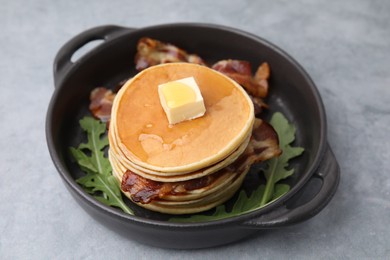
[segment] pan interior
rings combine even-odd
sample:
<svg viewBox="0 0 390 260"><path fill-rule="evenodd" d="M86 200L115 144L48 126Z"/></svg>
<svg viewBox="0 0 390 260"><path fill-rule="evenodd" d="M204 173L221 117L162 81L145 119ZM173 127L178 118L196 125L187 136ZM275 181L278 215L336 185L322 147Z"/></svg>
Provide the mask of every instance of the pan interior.
<svg viewBox="0 0 390 260"><path fill-rule="evenodd" d="M282 112L297 129L295 145L301 146L305 148L304 154L292 162L291 166L295 168L295 176L287 180L292 188L299 185L310 177L312 168L317 162L324 141L325 131L324 111L318 95L311 82L297 65L290 58L268 43L254 37L230 31L204 27L172 26L161 26L142 29L124 34L117 38L110 40L109 44L102 44L79 60L68 73L59 86L53 98L51 115L49 128L54 141L52 149L57 152L70 177L74 179L84 175L71 159L68 151L69 147L78 145L85 140L85 136L79 126L78 121L84 116L89 114L88 108L90 91L95 87L104 86L114 90L120 81L135 75L134 58L138 39L145 36L172 43L186 50L190 53L195 53L202 57L209 64L222 59L239 59L251 61L253 71L263 62L268 62L271 68L270 94L266 101L271 108L261 116L267 120L276 111ZM127 203L135 212L139 216L155 220L165 220L170 216L143 209L129 202ZM253 167L244 182L243 187L248 190L253 189L253 179L258 183L265 180L258 176L258 167Z"/></svg>

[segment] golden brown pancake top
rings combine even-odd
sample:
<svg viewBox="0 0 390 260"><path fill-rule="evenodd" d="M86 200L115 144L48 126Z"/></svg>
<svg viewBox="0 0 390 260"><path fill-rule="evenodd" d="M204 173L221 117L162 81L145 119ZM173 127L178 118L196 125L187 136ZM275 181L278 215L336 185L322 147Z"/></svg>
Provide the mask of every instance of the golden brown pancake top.
<svg viewBox="0 0 390 260"><path fill-rule="evenodd" d="M125 84L120 93L118 103L114 112L117 135L122 149L137 161L159 167L172 167L189 165L215 158L213 162L223 159L239 146L251 130L253 122L253 107L245 92L234 82L225 76L206 67L198 65L183 63L172 63L152 67L143 71ZM187 77L194 77L201 91L206 107L206 112L204 116L193 120L183 122L173 125L169 125L167 118L160 103L158 92L158 85Z"/></svg>

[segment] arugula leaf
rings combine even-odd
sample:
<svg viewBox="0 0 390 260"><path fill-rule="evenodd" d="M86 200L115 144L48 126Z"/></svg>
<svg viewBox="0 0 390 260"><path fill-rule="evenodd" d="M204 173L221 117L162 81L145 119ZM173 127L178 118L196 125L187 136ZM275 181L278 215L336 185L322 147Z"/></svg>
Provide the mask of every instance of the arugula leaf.
<svg viewBox="0 0 390 260"><path fill-rule="evenodd" d="M270 123L274 128L278 135L279 139L279 145L283 152L279 157L270 159L268 163L268 168L264 171L264 175L267 181L265 192L262 198L260 205L262 206L268 203L273 196L276 183L290 176L294 173L294 169L287 170L288 165L288 161L293 158L300 155L305 150L300 147L292 147L290 144L295 140L295 136L296 130L293 124L290 124L284 116L280 112L275 112L272 117Z"/></svg>
<svg viewBox="0 0 390 260"><path fill-rule="evenodd" d="M70 147L70 152L80 167L86 174L86 175L77 179L76 182L80 184L87 193L91 194L96 199L106 205L117 207L129 214L134 215L133 211L123 202L119 185L112 174L111 175L112 169L110 163L107 157L105 157L103 149L109 145L107 134L106 136L106 124L99 121L91 117L85 117L80 120L80 126L87 134L88 141L79 145L78 148ZM89 156L86 152L90 152Z"/></svg>
<svg viewBox="0 0 390 260"><path fill-rule="evenodd" d="M290 124L283 114L277 112L272 115L270 123L273 126L279 137L279 145L283 152L279 157L267 161L267 166L264 171L264 175L266 179L266 185L261 185L248 196L244 190L241 190L230 212L228 212L225 205L217 206L214 212L210 215L199 214L186 217L179 217L171 218L170 221L183 222L189 222L210 221L241 215L256 210L277 199L286 193L290 190L290 186L286 184L282 184L278 182L289 177L294 173L294 169L287 169L289 160L301 154L304 150L303 148L290 146L295 139L296 130L294 125Z"/></svg>

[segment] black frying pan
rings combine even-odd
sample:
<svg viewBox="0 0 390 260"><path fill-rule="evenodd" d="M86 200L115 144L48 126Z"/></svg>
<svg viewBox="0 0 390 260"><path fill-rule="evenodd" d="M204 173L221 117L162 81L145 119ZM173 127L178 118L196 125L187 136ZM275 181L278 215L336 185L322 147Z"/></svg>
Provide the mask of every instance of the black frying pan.
<svg viewBox="0 0 390 260"><path fill-rule="evenodd" d="M220 26L203 24L170 24L137 29L133 29L114 26L103 26L91 29L81 33L65 44L58 53L54 62L54 72L55 90L48 109L46 125L47 144L53 161L68 189L80 205L94 218L125 236L154 246L176 248L198 248L219 245L238 240L263 229L283 227L303 221L315 215L329 202L336 190L339 180L339 166L327 142L326 133L326 116L320 96L313 82L301 66L282 50L262 39L246 32ZM103 205L85 192L74 180L83 174L70 158L68 151L69 146L76 146L83 141L83 136L77 120L88 114L89 92L97 86L115 87L118 82L135 74L134 57L138 38L146 36L172 43L200 56L210 63L226 58L248 60L255 66L266 60L270 65L272 75L270 81L271 91L267 101L271 110L263 115L267 119L273 111L281 111L297 128L296 145L306 148L304 154L290 164L295 168L295 175L288 180L292 188L287 194L264 208L241 216L216 221L197 223L178 223L167 221L168 216L137 207L127 200L128 205L136 212L137 216L128 215L117 209ZM71 58L75 51L87 43L102 38L104 42L73 63ZM245 180L244 185L253 186L252 180Z"/></svg>

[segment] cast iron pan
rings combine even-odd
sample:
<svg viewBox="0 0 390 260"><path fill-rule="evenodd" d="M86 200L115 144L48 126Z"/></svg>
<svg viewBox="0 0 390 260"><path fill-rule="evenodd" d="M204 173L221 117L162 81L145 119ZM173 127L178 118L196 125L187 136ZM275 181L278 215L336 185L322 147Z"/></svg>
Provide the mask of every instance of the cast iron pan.
<svg viewBox="0 0 390 260"><path fill-rule="evenodd" d="M339 180L339 169L338 164L327 142L326 131L326 116L320 96L313 82L301 66L282 50L261 38L242 31L221 26L204 24L169 24L137 29L126 28L115 26L103 26L94 28L81 33L65 44L58 53L54 62L54 72L55 90L48 109L46 125L47 144L53 161L68 189L80 205L94 218L110 228L127 237L154 246L172 248L198 248L215 246L236 241L264 229L288 226L308 219L316 214L329 202L336 190ZM85 192L74 180L83 174L71 159L68 150L70 146L76 146L83 141L83 135L78 123L79 119L88 114L89 95L91 90L98 86L115 87L118 82L135 74L134 57L138 38L146 36L172 43L200 56L210 63L225 58L248 60L256 67L263 61L269 62L272 72L270 81L271 91L267 101L271 110L263 115L267 119L274 111L280 111L297 127L297 135L295 145L305 147L305 153L290 164L295 168L295 175L288 180L291 190L278 200L259 210L240 216L216 221L196 223L178 223L167 221L168 215L152 212L136 206L127 200L128 205L136 212L137 216L128 215L117 209L103 205ZM87 43L101 38L104 42L74 62L71 61L72 55L81 47ZM249 178L243 183L246 188L253 186L256 180Z"/></svg>

